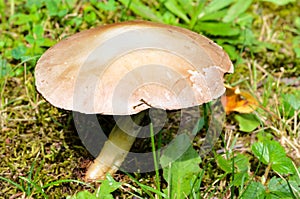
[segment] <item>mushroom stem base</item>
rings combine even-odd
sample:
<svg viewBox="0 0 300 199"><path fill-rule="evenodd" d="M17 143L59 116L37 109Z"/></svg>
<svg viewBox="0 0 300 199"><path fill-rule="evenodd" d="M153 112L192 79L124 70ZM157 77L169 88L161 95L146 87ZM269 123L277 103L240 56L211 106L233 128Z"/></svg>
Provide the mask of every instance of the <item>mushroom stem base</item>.
<svg viewBox="0 0 300 199"><path fill-rule="evenodd" d="M121 117L117 122L116 126L113 129L109 136L109 139L105 142L103 147L100 153L94 161L89 167L85 177L85 181L91 181L100 180L105 178L106 173L114 174L119 168L126 157L138 134L141 128L141 127L136 124L140 124L145 114L142 112L132 117L129 116ZM117 126L122 126L122 130Z"/></svg>

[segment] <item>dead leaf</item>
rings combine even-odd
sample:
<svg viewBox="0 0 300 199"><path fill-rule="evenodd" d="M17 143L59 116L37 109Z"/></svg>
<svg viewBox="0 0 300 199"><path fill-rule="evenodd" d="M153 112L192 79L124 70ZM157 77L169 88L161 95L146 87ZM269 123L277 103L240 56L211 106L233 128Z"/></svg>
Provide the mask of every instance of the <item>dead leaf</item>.
<svg viewBox="0 0 300 199"><path fill-rule="evenodd" d="M245 91L239 91L241 90L237 87L234 87L226 86L226 94L221 97L221 101L226 113L227 114L228 114L234 111L241 113L250 113L257 109L258 104L258 101L249 93Z"/></svg>

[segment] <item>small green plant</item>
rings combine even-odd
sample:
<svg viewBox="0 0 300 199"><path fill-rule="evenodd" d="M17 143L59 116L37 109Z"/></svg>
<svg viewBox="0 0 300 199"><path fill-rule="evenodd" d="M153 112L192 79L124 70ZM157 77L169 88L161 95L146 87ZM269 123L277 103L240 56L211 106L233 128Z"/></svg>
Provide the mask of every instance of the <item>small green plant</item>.
<svg viewBox="0 0 300 199"><path fill-rule="evenodd" d="M281 114L283 118L283 128L289 130L287 131L291 132L291 137L295 137L295 138L299 137L300 121L299 123L300 115L300 92L299 90L295 90L294 92L282 94L281 97L281 105L279 109Z"/></svg>
<svg viewBox="0 0 300 199"><path fill-rule="evenodd" d="M270 169L280 174L295 174L295 169L292 160L286 156L286 153L283 147L277 142L272 140L264 139L261 141L257 142L253 144L251 148L253 153L259 160L261 162L266 165L267 165L267 168L264 175L264 180L266 180L268 176Z"/></svg>
<svg viewBox="0 0 300 199"><path fill-rule="evenodd" d="M112 199L114 198L112 194L110 194L122 186L122 183L118 182L116 182L110 174L107 174L105 180L101 181L101 184L94 193L92 193L88 191L87 190L78 192L76 195L72 196L68 196L67 199Z"/></svg>
<svg viewBox="0 0 300 199"><path fill-rule="evenodd" d="M250 167L249 158L243 154L238 154L234 156L234 154L230 153L222 155L217 155L216 157L216 161L218 165L225 173L218 178L223 179L230 176L230 180L229 185L227 189L231 188L232 194L234 194L234 189L237 188L239 195L241 194L244 188L246 183L249 179L249 175Z"/></svg>
<svg viewBox="0 0 300 199"><path fill-rule="evenodd" d="M200 179L198 175L202 172L199 166L201 159L199 155L196 150L194 150L190 143L190 138L185 134L181 134L176 137L164 152L161 158L160 157L160 162L163 168L163 176L167 183L168 183L168 187L164 191L168 198L185 198L193 194L199 194ZM180 153L185 152L182 154Z"/></svg>
<svg viewBox="0 0 300 199"><path fill-rule="evenodd" d="M250 114L251 113L247 114L236 114L234 115L234 119L238 122L239 128L240 131L247 132L251 132L257 128L261 124L260 119L254 114Z"/></svg>
<svg viewBox="0 0 300 199"><path fill-rule="evenodd" d="M299 183L300 181L299 168L297 169L290 158L287 157L284 149L278 142L267 139L264 139L260 141L253 144L251 148L253 153L258 160L262 163L267 166L263 175L260 182L252 181L248 184L244 192L242 193L241 198L245 199L250 198L295 198L295 199L300 197L300 190ZM269 180L269 175L271 171L275 172L279 177L274 176ZM285 175L287 177L282 177Z"/></svg>

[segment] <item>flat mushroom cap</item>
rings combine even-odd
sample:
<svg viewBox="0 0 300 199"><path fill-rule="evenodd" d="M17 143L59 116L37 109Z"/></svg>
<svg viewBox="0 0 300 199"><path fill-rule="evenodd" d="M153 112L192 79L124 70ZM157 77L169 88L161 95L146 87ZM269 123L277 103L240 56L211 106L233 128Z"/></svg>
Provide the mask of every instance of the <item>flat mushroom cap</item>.
<svg viewBox="0 0 300 199"><path fill-rule="evenodd" d="M59 42L44 53L39 60L35 69L36 87L43 97L53 105L60 108L85 113L96 113L112 115L131 115L152 107L170 110L185 108L202 104L217 98L224 93L223 77L224 73L233 73L233 67L229 58L222 48L207 38L191 31L179 27L143 21L133 21L107 25L77 33Z"/></svg>

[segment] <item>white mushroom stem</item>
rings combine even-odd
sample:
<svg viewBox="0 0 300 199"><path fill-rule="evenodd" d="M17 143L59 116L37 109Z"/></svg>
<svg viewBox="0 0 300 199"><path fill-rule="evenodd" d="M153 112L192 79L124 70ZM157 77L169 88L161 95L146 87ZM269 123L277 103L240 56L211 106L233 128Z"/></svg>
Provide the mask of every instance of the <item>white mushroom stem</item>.
<svg viewBox="0 0 300 199"><path fill-rule="evenodd" d="M86 173L85 181L93 181L97 180L104 179L107 173L114 174L119 168L126 157L138 134L141 128L138 124L140 124L146 113L142 112L132 117L121 117L116 123L123 127L120 129L117 124L111 132L109 136L109 139L105 142L103 147L99 155L89 167Z"/></svg>

